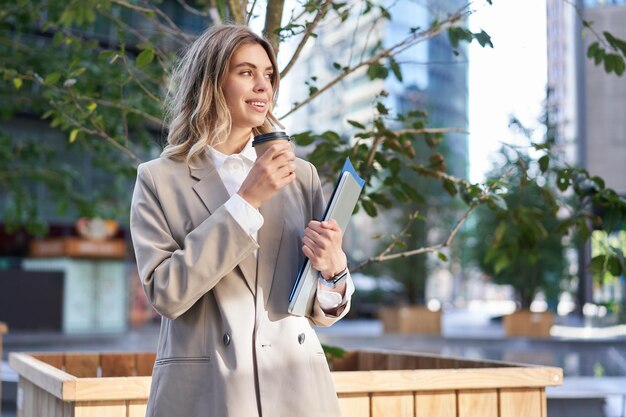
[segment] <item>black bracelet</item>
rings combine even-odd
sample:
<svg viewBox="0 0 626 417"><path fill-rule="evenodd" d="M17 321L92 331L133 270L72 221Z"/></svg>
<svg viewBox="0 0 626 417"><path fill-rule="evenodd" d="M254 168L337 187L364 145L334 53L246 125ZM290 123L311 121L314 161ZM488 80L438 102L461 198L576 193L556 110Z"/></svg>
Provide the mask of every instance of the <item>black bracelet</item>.
<svg viewBox="0 0 626 417"><path fill-rule="evenodd" d="M322 274L318 272L319 279L322 285L334 289L346 280L348 275L348 268L346 267L343 271L332 277L328 279L324 278Z"/></svg>

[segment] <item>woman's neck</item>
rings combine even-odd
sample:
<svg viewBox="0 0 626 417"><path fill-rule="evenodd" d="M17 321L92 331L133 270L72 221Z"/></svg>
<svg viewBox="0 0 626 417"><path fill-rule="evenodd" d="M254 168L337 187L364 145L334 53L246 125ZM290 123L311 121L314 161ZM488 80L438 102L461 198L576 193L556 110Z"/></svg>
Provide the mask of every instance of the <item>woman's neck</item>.
<svg viewBox="0 0 626 417"><path fill-rule="evenodd" d="M225 142L215 146L215 149L222 153L226 155L230 155L235 154L241 152L248 142L252 133L251 129L237 129L233 128L228 138Z"/></svg>

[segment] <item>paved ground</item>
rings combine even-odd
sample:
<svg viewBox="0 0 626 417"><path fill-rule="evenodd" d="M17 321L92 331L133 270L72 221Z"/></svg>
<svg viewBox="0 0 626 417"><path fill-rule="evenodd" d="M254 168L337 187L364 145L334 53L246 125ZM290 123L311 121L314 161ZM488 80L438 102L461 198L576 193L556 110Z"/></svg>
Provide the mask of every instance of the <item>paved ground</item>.
<svg viewBox="0 0 626 417"><path fill-rule="evenodd" d="M345 320L330 328L317 329L323 343L349 348L370 348L432 353L474 359L492 359L563 367L565 378L564 386L547 389L550 417L607 417L626 416L624 407L626 399L626 331L621 328L599 332L577 327L580 323L556 328L558 334L567 335L546 340L504 338L501 323L489 315L461 310L445 312L443 322L443 335L439 337L416 335L384 334L380 323L376 320ZM5 362L8 352L23 351L155 351L158 335L158 324L150 323L122 334L108 335L66 335L55 333L11 332L5 336ZM1 417L15 417L14 393L17 376L4 361L1 374L4 381L5 401ZM573 407L578 414L572 414Z"/></svg>

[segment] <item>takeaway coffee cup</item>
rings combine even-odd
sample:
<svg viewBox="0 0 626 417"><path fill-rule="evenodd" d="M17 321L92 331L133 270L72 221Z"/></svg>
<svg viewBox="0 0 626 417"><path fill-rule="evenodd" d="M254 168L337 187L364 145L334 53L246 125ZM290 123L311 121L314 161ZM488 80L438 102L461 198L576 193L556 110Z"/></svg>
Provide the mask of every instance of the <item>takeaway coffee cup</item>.
<svg viewBox="0 0 626 417"><path fill-rule="evenodd" d="M268 148L274 144L279 143L279 141L284 141L291 142L291 138L283 131L277 131L263 134L255 136L253 140L252 145L257 153L257 157L261 157Z"/></svg>

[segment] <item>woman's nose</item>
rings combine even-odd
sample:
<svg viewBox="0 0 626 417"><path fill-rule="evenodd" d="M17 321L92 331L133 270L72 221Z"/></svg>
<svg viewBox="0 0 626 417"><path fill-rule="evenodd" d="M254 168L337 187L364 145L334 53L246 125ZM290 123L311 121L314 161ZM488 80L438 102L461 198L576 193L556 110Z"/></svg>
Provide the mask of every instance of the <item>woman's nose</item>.
<svg viewBox="0 0 626 417"><path fill-rule="evenodd" d="M270 90L271 90L272 86L271 85L271 81L263 75L264 76L257 77L254 88L254 91L259 92L264 92Z"/></svg>

